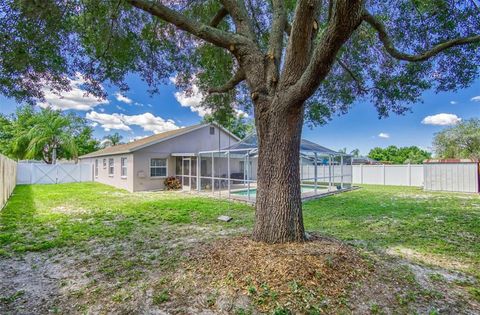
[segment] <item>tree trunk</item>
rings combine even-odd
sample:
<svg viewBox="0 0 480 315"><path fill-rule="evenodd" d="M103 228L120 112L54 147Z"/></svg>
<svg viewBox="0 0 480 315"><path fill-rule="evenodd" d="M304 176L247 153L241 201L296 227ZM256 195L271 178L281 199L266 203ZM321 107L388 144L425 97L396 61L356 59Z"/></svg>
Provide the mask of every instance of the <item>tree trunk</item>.
<svg viewBox="0 0 480 315"><path fill-rule="evenodd" d="M300 181L299 164L299 158L304 109L303 103L297 106L277 106L271 103L268 107L268 113L261 113L257 119L257 129L259 154L258 159L256 209L256 218L253 233L253 240L269 243L301 242L305 240L305 233L303 224Z"/></svg>
<svg viewBox="0 0 480 315"><path fill-rule="evenodd" d="M54 164L56 164L57 156L57 149L55 145L52 150L52 164L56 165Z"/></svg>

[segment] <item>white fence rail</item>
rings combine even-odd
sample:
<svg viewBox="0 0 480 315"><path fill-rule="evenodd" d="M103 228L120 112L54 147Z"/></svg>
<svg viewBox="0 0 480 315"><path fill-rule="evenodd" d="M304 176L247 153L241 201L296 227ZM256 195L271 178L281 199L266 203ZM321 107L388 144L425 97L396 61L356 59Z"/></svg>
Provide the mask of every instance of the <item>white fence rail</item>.
<svg viewBox="0 0 480 315"><path fill-rule="evenodd" d="M4 207L8 199L11 195L15 187L16 183L16 179L17 163L14 161L0 154L0 211Z"/></svg>
<svg viewBox="0 0 480 315"><path fill-rule="evenodd" d="M57 164L53 165L41 163L31 163L21 162L18 163L17 178L17 184L52 184L76 182L80 182L93 181L93 176L92 165L84 163L74 164Z"/></svg>
<svg viewBox="0 0 480 315"><path fill-rule="evenodd" d="M407 186L414 186L419 187L423 186L424 180L424 172L423 165L413 165L407 164L405 165L354 165L352 170L353 174L353 183L356 184L392 185Z"/></svg>

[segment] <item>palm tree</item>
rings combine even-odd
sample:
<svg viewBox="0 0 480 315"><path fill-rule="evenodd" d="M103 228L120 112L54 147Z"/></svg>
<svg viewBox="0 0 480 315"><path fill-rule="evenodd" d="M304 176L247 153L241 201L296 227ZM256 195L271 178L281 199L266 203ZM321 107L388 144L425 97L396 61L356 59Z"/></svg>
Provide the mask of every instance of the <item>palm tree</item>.
<svg viewBox="0 0 480 315"><path fill-rule="evenodd" d="M109 146L113 146L123 143L120 141L124 138L117 132L112 135L108 135L104 136L104 140L102 141L102 145L105 147Z"/></svg>
<svg viewBox="0 0 480 315"><path fill-rule="evenodd" d="M78 149L75 140L76 131L74 117L70 116L63 116L60 112L49 109L42 110L37 118L35 126L25 135L29 140L26 157L29 158L34 158L40 153L44 161L48 164L55 164L57 159L57 154L59 149L70 153L75 159L78 155Z"/></svg>
<svg viewBox="0 0 480 315"><path fill-rule="evenodd" d="M360 151L358 148L353 150L350 152L351 155L355 157L359 157L360 155Z"/></svg>

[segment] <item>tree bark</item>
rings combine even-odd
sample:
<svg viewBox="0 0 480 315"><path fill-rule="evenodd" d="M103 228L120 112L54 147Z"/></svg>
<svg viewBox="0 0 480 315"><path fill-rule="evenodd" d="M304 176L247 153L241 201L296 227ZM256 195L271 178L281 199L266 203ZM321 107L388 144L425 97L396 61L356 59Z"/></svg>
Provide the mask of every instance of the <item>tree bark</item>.
<svg viewBox="0 0 480 315"><path fill-rule="evenodd" d="M256 218L253 233L253 240L269 243L301 242L305 240L305 234L303 222L301 196L299 165L299 160L301 136L303 122L304 108L303 103L295 106L283 106L274 102L268 106L269 110L261 114L268 115L268 119L257 119L258 155L256 210Z"/></svg>

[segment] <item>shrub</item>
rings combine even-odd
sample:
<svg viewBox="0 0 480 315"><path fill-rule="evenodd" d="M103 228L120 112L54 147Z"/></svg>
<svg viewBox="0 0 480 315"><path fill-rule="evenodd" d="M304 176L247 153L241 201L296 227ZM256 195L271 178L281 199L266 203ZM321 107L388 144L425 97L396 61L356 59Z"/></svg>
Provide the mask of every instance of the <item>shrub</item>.
<svg viewBox="0 0 480 315"><path fill-rule="evenodd" d="M179 180L175 177L173 176L169 176L171 177L167 177L164 182L165 188L168 190L177 190L181 189L181 184Z"/></svg>

